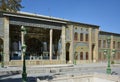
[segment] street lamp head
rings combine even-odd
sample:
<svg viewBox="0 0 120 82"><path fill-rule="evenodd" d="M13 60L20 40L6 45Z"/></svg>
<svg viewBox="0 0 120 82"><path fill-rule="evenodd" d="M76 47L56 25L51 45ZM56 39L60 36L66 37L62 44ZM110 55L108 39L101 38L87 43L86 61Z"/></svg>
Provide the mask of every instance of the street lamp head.
<svg viewBox="0 0 120 82"><path fill-rule="evenodd" d="M104 55L108 54L107 53L107 50L104 50Z"/></svg>
<svg viewBox="0 0 120 82"><path fill-rule="evenodd" d="M23 44L22 49L23 52L27 51L26 50L26 46L27 45Z"/></svg>
<svg viewBox="0 0 120 82"><path fill-rule="evenodd" d="M114 48L112 51L112 55L115 55L116 51Z"/></svg>
<svg viewBox="0 0 120 82"><path fill-rule="evenodd" d="M26 28L23 26L21 26L21 31L25 33L26 35Z"/></svg>
<svg viewBox="0 0 120 82"><path fill-rule="evenodd" d="M107 39L108 44L109 43L111 42L111 38L109 36Z"/></svg>

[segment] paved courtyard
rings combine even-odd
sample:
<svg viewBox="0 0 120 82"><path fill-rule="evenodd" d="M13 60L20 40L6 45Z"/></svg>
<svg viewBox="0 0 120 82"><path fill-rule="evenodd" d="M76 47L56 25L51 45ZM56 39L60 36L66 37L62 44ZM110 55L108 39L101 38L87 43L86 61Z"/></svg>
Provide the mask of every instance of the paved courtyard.
<svg viewBox="0 0 120 82"><path fill-rule="evenodd" d="M61 77L59 76L74 75L84 74L95 73L106 73L106 68L107 66L106 65L108 64L104 63L92 63L90 64L81 64L77 65L69 64L53 65L47 65L31 66L27 66L27 76L28 82L36 82L36 78L38 77L42 79L51 79L55 77L53 76L57 76ZM5 68L0 68L0 82L9 82L7 81L16 82L21 82L22 67L3 67ZM116 75L120 76L120 64L113 64L115 65L111 65L112 75Z"/></svg>

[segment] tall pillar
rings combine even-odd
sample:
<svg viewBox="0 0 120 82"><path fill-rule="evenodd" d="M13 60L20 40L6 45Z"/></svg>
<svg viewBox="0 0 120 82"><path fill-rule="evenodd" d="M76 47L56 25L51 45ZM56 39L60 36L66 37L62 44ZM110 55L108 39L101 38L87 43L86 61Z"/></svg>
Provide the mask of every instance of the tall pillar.
<svg viewBox="0 0 120 82"><path fill-rule="evenodd" d="M50 60L52 60L52 39L53 33L53 29L50 29L50 53L49 51L50 55Z"/></svg>
<svg viewBox="0 0 120 82"><path fill-rule="evenodd" d="M95 29L95 47L93 59L94 59L93 62L97 62L98 60L98 35L99 29Z"/></svg>
<svg viewBox="0 0 120 82"><path fill-rule="evenodd" d="M89 28L89 62L92 62L92 51L91 53L92 49L90 48L92 48L92 44L91 39L92 38L91 35L91 28Z"/></svg>
<svg viewBox="0 0 120 82"><path fill-rule="evenodd" d="M74 59L74 54L75 54L74 50L73 46L74 48L74 41L73 43L74 39L74 29L73 25L70 25L70 34L71 38L70 47L70 58L69 63L73 63Z"/></svg>
<svg viewBox="0 0 120 82"><path fill-rule="evenodd" d="M66 48L65 35L65 26L63 26L62 29L61 37L62 41L62 54L60 56L60 60L65 61L66 59Z"/></svg>
<svg viewBox="0 0 120 82"><path fill-rule="evenodd" d="M4 62L8 62L9 60L10 55L9 52L9 18L5 17L7 18L4 18L4 44L3 42L4 46L3 50L4 52Z"/></svg>

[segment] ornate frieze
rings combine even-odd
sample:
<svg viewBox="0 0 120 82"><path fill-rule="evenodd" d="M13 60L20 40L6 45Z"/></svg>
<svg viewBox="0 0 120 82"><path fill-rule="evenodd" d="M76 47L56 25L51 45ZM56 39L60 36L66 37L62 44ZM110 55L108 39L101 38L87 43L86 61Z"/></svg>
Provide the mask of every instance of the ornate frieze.
<svg viewBox="0 0 120 82"><path fill-rule="evenodd" d="M60 24L52 23L40 21L34 20L25 19L19 18L20 19L16 18L10 18L10 24L16 25L20 25L27 26L35 27L48 28L57 29L61 30L62 29L62 25Z"/></svg>

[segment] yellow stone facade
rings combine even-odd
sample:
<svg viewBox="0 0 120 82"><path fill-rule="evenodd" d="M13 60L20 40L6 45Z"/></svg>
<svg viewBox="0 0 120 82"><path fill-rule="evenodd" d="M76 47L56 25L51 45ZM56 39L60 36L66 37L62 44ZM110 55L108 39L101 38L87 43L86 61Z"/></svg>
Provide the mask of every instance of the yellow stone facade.
<svg viewBox="0 0 120 82"><path fill-rule="evenodd" d="M105 62L106 62L106 59L103 54L104 47L99 47L99 39L100 41L101 39L101 43L100 45L103 46L103 40L104 42L106 41L108 36L112 37L111 38L111 42L110 46L111 52L114 48L116 51L116 56L111 58L111 61L120 62L120 38L120 34L101 31L99 31L99 26L95 25L80 23L61 19L52 17L54 18L49 17L36 15L32 14L22 13L17 13L1 12L0 10L1 15L0 22L0 52L4 52L4 61L5 65L22 65L22 61L21 48L22 47L18 46L19 49L15 51L12 47L13 41L15 41L18 43L14 45L20 45L21 41L21 29L20 31L21 26L23 26L27 29L27 33L25 39L25 43L27 46L26 59L27 65L56 64L74 64L76 60L76 64L85 63ZM0 62L2 57L3 56L0 56ZM112 47L115 46L115 48Z"/></svg>

